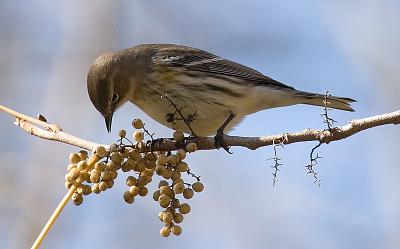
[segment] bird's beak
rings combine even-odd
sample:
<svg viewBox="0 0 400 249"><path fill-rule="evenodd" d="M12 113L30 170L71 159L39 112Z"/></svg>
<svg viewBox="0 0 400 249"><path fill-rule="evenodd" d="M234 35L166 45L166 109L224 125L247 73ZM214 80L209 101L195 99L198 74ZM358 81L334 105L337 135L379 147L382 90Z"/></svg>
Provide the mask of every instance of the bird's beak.
<svg viewBox="0 0 400 249"><path fill-rule="evenodd" d="M105 116L105 121L107 130L110 134L111 130L112 120L113 114L112 114L108 116Z"/></svg>

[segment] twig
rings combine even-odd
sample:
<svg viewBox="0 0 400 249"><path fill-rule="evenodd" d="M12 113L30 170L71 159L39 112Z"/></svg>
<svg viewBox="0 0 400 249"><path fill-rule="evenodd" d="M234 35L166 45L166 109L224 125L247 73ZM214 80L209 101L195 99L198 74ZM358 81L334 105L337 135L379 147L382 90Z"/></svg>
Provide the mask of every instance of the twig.
<svg viewBox="0 0 400 249"><path fill-rule="evenodd" d="M77 182L73 185L72 185L64 197L56 208L39 235L32 246L31 249L38 249L43 240L46 236L49 231L57 218L63 209L71 198L73 194L77 189L81 183L82 182ZM102 159L95 154L93 154L93 156L89 159L88 164L88 168L92 168L96 162Z"/></svg>
<svg viewBox="0 0 400 249"><path fill-rule="evenodd" d="M282 140L279 144L275 144L275 141L273 141L273 145L274 155L272 158L268 158L267 160L273 160L275 164L270 167L274 170L272 174L273 176L273 186L274 188L278 180L277 177L279 169L280 171L279 167L283 165L280 161L282 160L277 156L277 146L279 146L283 147L283 142Z"/></svg>
<svg viewBox="0 0 400 249"><path fill-rule="evenodd" d="M320 187L320 183L321 181L319 177L318 178L318 173L319 172L315 171L315 167L318 163L318 159L323 158L319 156L318 153L314 156L314 151L322 145L322 142L320 142L315 146L313 147L310 153L310 163L306 166L307 172L307 174L311 174L313 176L314 180L314 184L317 184L318 187Z"/></svg>
<svg viewBox="0 0 400 249"><path fill-rule="evenodd" d="M167 95L167 94L164 95L160 97L163 98L167 99L170 104L170 105L174 107L175 111L176 112L172 114L174 117L176 113L179 115L179 119L175 119L178 120L183 120L186 125L189 129L194 137L198 137L194 131L193 130L190 124L194 121L196 114L196 112L189 116L188 118L184 116L181 110L186 107L183 106L179 108Z"/></svg>
<svg viewBox="0 0 400 249"><path fill-rule="evenodd" d="M400 124L400 110L393 112L351 121L346 125L337 127L330 130L321 130L307 129L299 132L287 133L266 136L254 137L247 137L231 136L225 135L224 139L227 146L232 146L245 147L252 150L265 146L272 145L279 142L284 141L285 145L293 143L311 141L318 141L322 143L327 143L344 139L364 130L379 126L391 124ZM100 144L82 139L61 131L55 132L42 129L29 122L24 119L25 115L21 116L16 114L17 120L16 124L27 132L38 137L68 144L93 151L102 144ZM214 144L214 137L191 137L190 142L196 143L198 150L208 150L217 149ZM154 151L171 151L179 149L174 140L165 138L161 144L154 143ZM150 146L143 146L142 152L151 150Z"/></svg>

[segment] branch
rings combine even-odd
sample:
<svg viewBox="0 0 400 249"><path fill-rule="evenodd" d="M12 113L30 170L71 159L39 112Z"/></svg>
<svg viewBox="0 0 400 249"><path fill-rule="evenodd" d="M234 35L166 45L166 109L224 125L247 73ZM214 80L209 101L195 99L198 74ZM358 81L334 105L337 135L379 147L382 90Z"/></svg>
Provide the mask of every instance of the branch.
<svg viewBox="0 0 400 249"><path fill-rule="evenodd" d="M15 117L15 121L14 124L18 126L30 134L47 140L51 140L60 142L78 147L92 151L102 144L100 144L85 140L74 136L64 132L62 130L58 125L50 124L42 120L31 117L15 111L4 106L0 105L0 110L8 113ZM107 148L108 146L102 145ZM43 117L42 115L39 116Z"/></svg>
<svg viewBox="0 0 400 249"><path fill-rule="evenodd" d="M364 130L379 126L390 124L400 124L400 110L393 112L351 121L346 125L335 127L329 130L322 130L308 129L296 132L257 137L244 137L224 135L224 140L227 146L245 147L249 149L254 150L266 146L280 143L285 145L293 143L309 141L318 141L322 143L327 143L344 139ZM79 138L64 132L57 126L22 114L0 105L0 110L7 112L16 118L15 124L27 132L35 136L49 140L57 141L93 151L100 145L107 147L107 146ZM197 150L210 150L217 149L214 144L214 137L194 137L187 140L197 144ZM153 144L153 151L171 151L179 149L173 139L165 138L162 143ZM143 152L152 150L149 145L141 148Z"/></svg>

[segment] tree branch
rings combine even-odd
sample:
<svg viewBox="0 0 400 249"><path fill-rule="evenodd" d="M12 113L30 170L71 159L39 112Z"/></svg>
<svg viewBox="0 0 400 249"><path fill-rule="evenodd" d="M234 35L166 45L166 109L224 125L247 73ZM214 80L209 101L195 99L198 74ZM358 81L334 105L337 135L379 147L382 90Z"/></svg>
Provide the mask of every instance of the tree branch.
<svg viewBox="0 0 400 249"><path fill-rule="evenodd" d="M224 135L224 140L227 146L245 147L252 150L262 147L279 143L286 144L309 141L318 141L322 143L327 143L344 139L361 131L375 127L390 124L400 124L400 110L393 112L351 121L346 125L335 127L329 130L322 130L308 129L297 132L272 135L257 137L244 137ZM33 135L44 139L56 141L93 151L100 145L107 147L107 146L79 138L64 132L56 125L39 120L17 112L0 105L0 110L7 112L16 118L15 124L27 132ZM214 144L214 138L210 137L196 137L187 139L197 144L197 149L202 150L210 150L217 149ZM155 151L171 151L179 149L174 140L166 138L162 143L154 143L152 149ZM140 148L144 151L151 151L150 145Z"/></svg>

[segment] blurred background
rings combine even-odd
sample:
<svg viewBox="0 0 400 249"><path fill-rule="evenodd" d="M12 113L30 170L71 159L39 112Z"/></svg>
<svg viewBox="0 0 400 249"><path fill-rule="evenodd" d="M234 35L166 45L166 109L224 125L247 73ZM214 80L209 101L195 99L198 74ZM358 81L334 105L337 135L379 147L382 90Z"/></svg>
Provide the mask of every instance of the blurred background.
<svg viewBox="0 0 400 249"><path fill-rule="evenodd" d="M125 105L114 117L113 132L108 135L102 118L91 104L86 91L86 76L89 66L97 56L107 51L117 50L143 43L172 43L183 44L203 49L254 68L273 78L302 90L324 93L327 89L336 95L356 98L355 113L333 111L333 115L340 125L352 119L399 110L400 70L398 60L400 49L400 5L398 0L295 1L291 0L273 1L211 1L144 1L71 0L65 1L38 0L34 1L2 0L0 4L0 104L30 115L42 114L68 132L87 139L103 143L111 143L117 139L117 131L122 128L129 129L132 118L143 118L149 130L161 137L171 135L171 131L154 122L133 105ZM138 198L133 205L125 204L121 195L126 189L122 173L113 188L100 195L90 195L79 208L69 203L44 241L42 248L306 248L400 248L400 169L398 155L400 136L399 127L385 126L366 131L342 141L323 146L317 151L321 157L317 169L323 185L317 187L305 169L313 143L301 143L278 148L278 154L283 163L276 187L272 188L272 162L266 160L274 155L271 147L250 151L243 148L232 148L233 156L221 151L196 152L187 159L193 171L202 176L206 190L189 201L193 210L183 221L183 234L179 237L161 238L158 233L162 225L156 217L161 208L150 198ZM0 248L26 248L30 246L54 209L65 193L64 180L69 153L79 150L68 145L42 140L29 135L13 125L13 118L0 112ZM307 128L324 128L318 107L294 106L264 111L251 115L230 134L246 136L271 134L301 130Z"/></svg>

